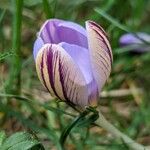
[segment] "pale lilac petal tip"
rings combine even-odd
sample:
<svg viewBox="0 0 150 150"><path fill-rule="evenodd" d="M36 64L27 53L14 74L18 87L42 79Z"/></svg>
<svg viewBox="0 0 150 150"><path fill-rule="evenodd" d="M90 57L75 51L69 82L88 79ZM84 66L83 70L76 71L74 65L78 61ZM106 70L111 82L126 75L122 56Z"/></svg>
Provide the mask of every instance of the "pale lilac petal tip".
<svg viewBox="0 0 150 150"><path fill-rule="evenodd" d="M72 22L66 22L68 21L61 23L60 23L58 27L58 32L60 40L60 42L66 42L66 43L78 45L83 47L88 48L87 38L86 31L83 27L77 24Z"/></svg>
<svg viewBox="0 0 150 150"><path fill-rule="evenodd" d="M60 23L59 26L63 26L67 28L71 28L84 35L85 36L86 36L86 32L85 28L78 24L73 22L67 21Z"/></svg>
<svg viewBox="0 0 150 150"><path fill-rule="evenodd" d="M71 44L75 44L86 48L88 47L86 34L86 30L81 26L75 23L61 20L55 19L49 19L51 20L47 20L42 27L39 33L39 36L43 39L44 43L59 44L57 43L65 42Z"/></svg>
<svg viewBox="0 0 150 150"><path fill-rule="evenodd" d="M35 60L38 52L44 44L43 40L39 37L38 37L35 42L33 48L33 54Z"/></svg>
<svg viewBox="0 0 150 150"><path fill-rule="evenodd" d="M121 36L119 42L120 40L120 44L124 45L133 44L139 44L143 43L142 39L143 40L147 42L150 42L150 35L146 33L135 33L137 34L127 33L129 34L125 34Z"/></svg>
<svg viewBox="0 0 150 150"><path fill-rule="evenodd" d="M130 33L125 34L120 37L119 42L121 46L132 46L130 50L130 51L142 53L143 52L150 51L150 44L149 46L146 42L150 43L150 35L146 33L144 33L140 32L142 33L138 33L134 34Z"/></svg>
<svg viewBox="0 0 150 150"><path fill-rule="evenodd" d="M38 36L41 37L45 44L47 43L51 43L55 44L59 43L59 38L57 32L57 27L59 24L60 23L64 22L65 21L58 19L50 19L46 21L41 28L39 32Z"/></svg>

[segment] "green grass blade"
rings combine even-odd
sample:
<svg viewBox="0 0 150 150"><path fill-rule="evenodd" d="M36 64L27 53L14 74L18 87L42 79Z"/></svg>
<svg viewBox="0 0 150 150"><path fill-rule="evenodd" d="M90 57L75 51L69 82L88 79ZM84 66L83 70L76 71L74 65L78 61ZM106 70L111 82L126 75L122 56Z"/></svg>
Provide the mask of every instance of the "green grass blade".
<svg viewBox="0 0 150 150"><path fill-rule="evenodd" d="M120 22L109 15L102 10L98 8L93 9L100 15L111 23L115 26L124 31L129 32L130 32L130 29L126 26L120 23Z"/></svg>
<svg viewBox="0 0 150 150"><path fill-rule="evenodd" d="M0 131L0 148L2 144L6 137L6 135L4 131Z"/></svg>
<svg viewBox="0 0 150 150"><path fill-rule="evenodd" d="M0 23L1 23L4 17L6 10L3 10L0 16Z"/></svg>
<svg viewBox="0 0 150 150"><path fill-rule="evenodd" d="M21 34L22 18L23 2L23 0L13 0L12 2L14 10L13 19L13 23L12 30L13 34L12 41L12 49L14 50L15 54L13 58L12 59L12 63L11 67L10 76L5 88L6 89L6 93L10 93L10 92L14 91L19 94L21 89ZM12 84L15 84L14 89L12 89Z"/></svg>
<svg viewBox="0 0 150 150"><path fill-rule="evenodd" d="M14 55L14 52L10 51L9 52L1 53L0 56L0 61L6 58L6 57Z"/></svg>
<svg viewBox="0 0 150 150"><path fill-rule="evenodd" d="M29 103L40 106L48 110L60 115L60 114L64 114L72 117L76 117L74 114L67 112L61 109L58 109L47 104L42 104L38 102L37 103L37 99L35 104L34 100L32 100L22 96L9 94L1 93L0 92L0 97L12 98L16 98L14 99L22 101Z"/></svg>
<svg viewBox="0 0 150 150"><path fill-rule="evenodd" d="M52 18L53 14L52 16L52 11L49 3L48 0L43 0L43 6L45 14L47 19Z"/></svg>

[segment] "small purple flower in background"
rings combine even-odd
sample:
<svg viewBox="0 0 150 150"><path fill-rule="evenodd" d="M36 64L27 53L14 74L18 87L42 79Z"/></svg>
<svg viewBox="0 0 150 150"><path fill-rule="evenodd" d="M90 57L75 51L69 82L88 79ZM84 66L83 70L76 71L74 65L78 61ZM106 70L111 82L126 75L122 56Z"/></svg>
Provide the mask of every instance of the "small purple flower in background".
<svg viewBox="0 0 150 150"><path fill-rule="evenodd" d="M146 33L140 33L140 32L135 34L129 33L125 34L121 36L119 41L120 45L124 47L127 46L131 46L130 49L130 51L134 52L141 53L145 52L150 51L150 35Z"/></svg>
<svg viewBox="0 0 150 150"><path fill-rule="evenodd" d="M34 44L34 48L33 53L36 64L36 68L39 78L42 83L52 95L57 97L61 99L82 107L89 106L96 106L97 104L99 94L101 90L109 76L111 71L111 67L113 59L111 48L105 32L99 25L92 21L86 21L86 29L81 26L77 24L72 22L55 19L50 19L45 22L41 28L39 32L36 40Z"/></svg>

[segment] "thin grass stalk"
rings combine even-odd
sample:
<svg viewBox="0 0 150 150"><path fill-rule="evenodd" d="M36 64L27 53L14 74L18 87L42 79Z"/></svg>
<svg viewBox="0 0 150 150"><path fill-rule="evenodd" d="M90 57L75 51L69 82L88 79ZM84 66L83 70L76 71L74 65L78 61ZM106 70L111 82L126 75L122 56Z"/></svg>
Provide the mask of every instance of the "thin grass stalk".
<svg viewBox="0 0 150 150"><path fill-rule="evenodd" d="M48 19L53 17L52 14L51 8L49 3L48 0L43 0L43 6L46 17Z"/></svg>
<svg viewBox="0 0 150 150"><path fill-rule="evenodd" d="M8 82L7 84L6 82L6 92L8 93L12 93L12 91L17 94L20 94L21 88L21 66L22 62L21 55L21 33L22 19L23 1L24 0L12 0L13 9L13 13L12 36L12 48L15 54L12 59L12 64L11 68L10 75Z"/></svg>

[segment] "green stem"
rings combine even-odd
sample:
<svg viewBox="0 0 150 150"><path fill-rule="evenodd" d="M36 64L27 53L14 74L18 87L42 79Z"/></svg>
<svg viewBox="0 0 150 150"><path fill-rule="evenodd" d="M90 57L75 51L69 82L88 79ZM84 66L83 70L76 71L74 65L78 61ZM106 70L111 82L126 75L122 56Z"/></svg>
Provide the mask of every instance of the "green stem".
<svg viewBox="0 0 150 150"><path fill-rule="evenodd" d="M83 112L77 117L75 119L71 124L68 125L70 126L66 126L68 127L64 129L61 135L60 139L60 143L62 147L62 150L65 150L64 146L65 140L66 142L67 137L73 128L77 125L79 121L83 119L89 112L90 111L85 111Z"/></svg>
<svg viewBox="0 0 150 150"><path fill-rule="evenodd" d="M48 1L49 0L43 0L43 6L45 14L47 19L52 18L52 13L50 5Z"/></svg>
<svg viewBox="0 0 150 150"><path fill-rule="evenodd" d="M1 23L3 19L6 12L5 8L1 13L0 16L0 23Z"/></svg>
<svg viewBox="0 0 150 150"><path fill-rule="evenodd" d="M57 2L57 0L54 1L54 5L53 9L54 7L53 12L53 18L55 18L56 14Z"/></svg>
<svg viewBox="0 0 150 150"><path fill-rule="evenodd" d="M13 85L15 93L20 94L21 86L21 34L22 18L23 2L23 0L13 0L12 2L14 10L13 19L13 25L12 30L13 34L12 41L12 49L14 50L15 54L12 60L12 65L9 80L7 84L6 85L6 92L8 93L12 92L12 85Z"/></svg>
<svg viewBox="0 0 150 150"><path fill-rule="evenodd" d="M120 131L105 119L105 118L99 110L99 118L96 122L98 125L102 127L107 131L116 137L123 140L125 144L133 150L150 150L150 148L149 148L137 143L129 137Z"/></svg>
<svg viewBox="0 0 150 150"><path fill-rule="evenodd" d="M63 125L61 115L57 114L57 118L59 126L60 131L64 130L63 129ZM58 102L56 102L56 105L57 109L60 109L60 103Z"/></svg>

